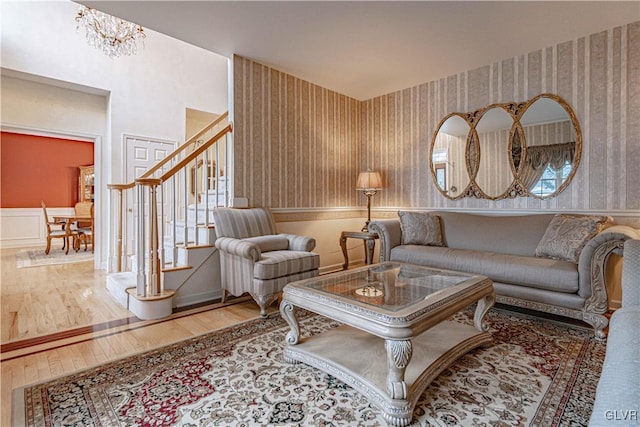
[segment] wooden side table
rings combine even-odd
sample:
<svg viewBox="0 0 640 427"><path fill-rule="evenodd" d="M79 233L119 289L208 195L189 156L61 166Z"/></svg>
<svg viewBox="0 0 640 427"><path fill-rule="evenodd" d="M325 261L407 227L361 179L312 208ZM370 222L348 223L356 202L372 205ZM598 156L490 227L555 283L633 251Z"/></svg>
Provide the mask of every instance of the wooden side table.
<svg viewBox="0 0 640 427"><path fill-rule="evenodd" d="M372 264L375 246L375 240L378 239L378 234L359 231L342 231L340 239L340 244L344 257L343 270L347 270L349 265L348 253L346 243L348 238L362 239L363 241L365 253L366 264Z"/></svg>

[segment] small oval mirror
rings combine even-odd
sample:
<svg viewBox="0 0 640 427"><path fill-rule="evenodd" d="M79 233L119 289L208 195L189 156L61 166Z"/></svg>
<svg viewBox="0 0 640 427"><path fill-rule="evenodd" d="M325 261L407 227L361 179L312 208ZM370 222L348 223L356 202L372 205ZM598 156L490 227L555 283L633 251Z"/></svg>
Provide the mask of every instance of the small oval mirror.
<svg viewBox="0 0 640 427"><path fill-rule="evenodd" d="M510 139L514 122L512 117L502 106L492 106L484 111L475 128L478 137L479 161L477 172L474 177L477 185L487 198L494 199L504 197L514 181L514 176L512 170L512 156L510 152Z"/></svg>
<svg viewBox="0 0 640 427"><path fill-rule="evenodd" d="M524 154L522 164L518 171L518 180L531 196L539 198L548 198L556 195L566 187L575 173L579 162L581 149L581 141L578 123L570 107L561 98L548 94L543 94L531 100L525 109L520 121L525 140Z"/></svg>
<svg viewBox="0 0 640 427"><path fill-rule="evenodd" d="M453 112L442 120L434 136L431 147L431 170L434 181L442 194L451 199L455 199L463 196L470 181L465 154L470 127L464 118Z"/></svg>

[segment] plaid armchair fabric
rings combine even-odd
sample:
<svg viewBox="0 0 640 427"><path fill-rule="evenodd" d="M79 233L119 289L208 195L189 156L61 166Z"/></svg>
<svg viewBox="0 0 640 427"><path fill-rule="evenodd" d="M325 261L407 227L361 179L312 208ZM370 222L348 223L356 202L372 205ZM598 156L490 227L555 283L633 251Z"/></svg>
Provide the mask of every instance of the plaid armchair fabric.
<svg viewBox="0 0 640 427"><path fill-rule="evenodd" d="M294 281L318 276L319 255L311 252L315 246L315 238L285 234L277 234L274 220L270 210L263 208L244 209L218 208L213 213L217 239L215 245L220 251L223 302L228 292L236 297L248 292L259 305L262 317L266 316L266 308L276 300L286 284Z"/></svg>

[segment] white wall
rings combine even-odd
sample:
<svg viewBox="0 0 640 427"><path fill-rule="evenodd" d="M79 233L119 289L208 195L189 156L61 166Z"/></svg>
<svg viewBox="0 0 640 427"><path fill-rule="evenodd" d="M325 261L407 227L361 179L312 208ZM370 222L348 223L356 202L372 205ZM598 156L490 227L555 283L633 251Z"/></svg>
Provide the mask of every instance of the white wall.
<svg viewBox="0 0 640 427"><path fill-rule="evenodd" d="M11 77L3 73L1 81L1 88L2 124L4 130L9 126L27 129L35 128L66 134L103 136L107 133L106 120L108 105L108 93L98 94L85 93L77 90L53 86L54 82L42 79L43 83L27 80L19 73L14 74L23 78Z"/></svg>
<svg viewBox="0 0 640 427"><path fill-rule="evenodd" d="M3 70L3 89L7 71L12 76L36 76L57 80L53 85L63 85L67 83L84 86L89 93L109 94L106 115L101 118L102 126L85 122L77 116L69 117L74 106L66 102L47 101L56 90L49 88L33 94L21 94L32 99L17 101L15 92L5 101L2 93L2 126L19 124L29 128L58 131L74 134L100 132L97 136L100 142L96 148L96 180L104 190L105 183L121 183L124 175L122 145L122 134L130 134L160 139L183 141L185 133L185 115L186 107L220 114L228 109L227 59L223 57L150 30L146 30L145 47L139 50L137 55L112 59L87 44L82 31L76 31L75 16L79 8L78 4L65 1L31 2L3 2L1 22L1 62ZM95 217L107 218L107 192L98 188L96 204L99 210ZM38 114L18 114L25 105L38 106ZM107 221L102 221L98 235L107 233ZM14 82L8 87L21 85ZM16 108L16 115L10 114Z"/></svg>

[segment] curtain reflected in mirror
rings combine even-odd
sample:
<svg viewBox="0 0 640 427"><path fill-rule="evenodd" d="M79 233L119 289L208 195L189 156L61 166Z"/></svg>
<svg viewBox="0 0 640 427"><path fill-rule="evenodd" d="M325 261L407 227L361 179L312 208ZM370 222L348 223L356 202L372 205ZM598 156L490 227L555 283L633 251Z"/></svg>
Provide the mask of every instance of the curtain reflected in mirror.
<svg viewBox="0 0 640 427"><path fill-rule="evenodd" d="M557 190L568 177L572 168L573 159L575 152L575 141L561 144L528 147L527 153L523 167L519 175L520 180L524 186L531 193L537 196L542 197L555 193Z"/></svg>
<svg viewBox="0 0 640 427"><path fill-rule="evenodd" d="M532 196L542 198L549 197L557 193L568 180L576 164L576 157L577 150L576 141L576 128L572 122L569 112L561 102L557 99L546 96L541 96L529 104L521 118L520 122L525 136L526 146L524 150L524 159L521 170L518 171L518 178L522 185Z"/></svg>

